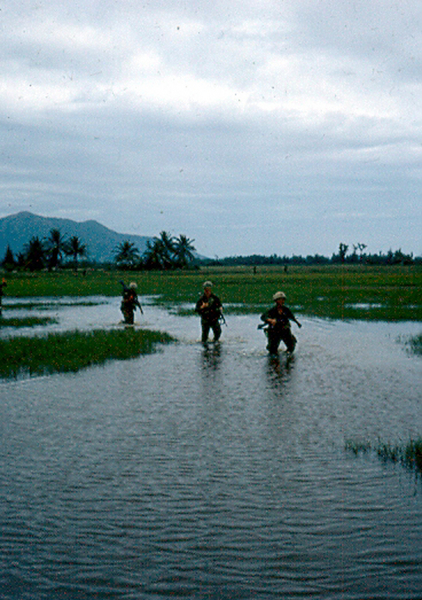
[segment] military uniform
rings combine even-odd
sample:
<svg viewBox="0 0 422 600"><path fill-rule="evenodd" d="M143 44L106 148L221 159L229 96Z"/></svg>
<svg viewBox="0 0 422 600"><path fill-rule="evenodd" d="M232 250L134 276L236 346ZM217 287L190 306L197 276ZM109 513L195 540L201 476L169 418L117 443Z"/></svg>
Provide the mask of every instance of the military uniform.
<svg viewBox="0 0 422 600"><path fill-rule="evenodd" d="M202 340L205 343L208 339L209 332L212 328L214 335L214 341L217 341L221 335L221 327L219 321L221 314L222 304L219 298L215 294L211 293L210 295L203 294L196 304L195 310L201 317ZM206 304L206 306L202 305Z"/></svg>
<svg viewBox="0 0 422 600"><path fill-rule="evenodd" d="M278 299L282 304L277 304L273 307L261 315L261 319L264 323L268 323L268 327L266 331L268 338L268 343L267 348L271 354L276 354L281 340L285 343L288 352L293 352L295 348L297 340L291 331L290 321L294 321L300 327L302 326L297 320L292 312L284 303L285 295L281 292L277 292L273 298L277 303ZM275 324L269 323L268 320L275 320Z"/></svg>
<svg viewBox="0 0 422 600"><path fill-rule="evenodd" d="M134 325L134 312L138 306L142 313L142 308L140 303L138 299L137 293L134 285L127 287L121 282L123 286L123 298L121 304L121 311L123 315L125 324Z"/></svg>

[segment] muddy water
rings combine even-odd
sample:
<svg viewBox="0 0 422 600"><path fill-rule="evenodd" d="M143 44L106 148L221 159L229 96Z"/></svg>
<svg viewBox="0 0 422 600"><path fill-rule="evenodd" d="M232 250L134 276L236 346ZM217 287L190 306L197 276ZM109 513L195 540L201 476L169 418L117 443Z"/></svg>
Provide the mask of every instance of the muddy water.
<svg viewBox="0 0 422 600"><path fill-rule="evenodd" d="M145 317L137 318L142 326L166 330L181 340L160 353L75 373L0 383L1 501L0 597L6 600L115 598L134 599L164 598L226 599L309 598L352 599L421 598L422 582L422 482L400 465L384 463L372 454L356 457L344 450L345 440L401 442L422 434L422 359L408 355L397 336L420 333L420 324L343 323L304 318L295 359L270 360L266 355L264 334L256 329L256 316L229 317L220 345L200 345L198 319L174 316L145 303ZM58 324L49 329L118 327L118 298L96 307L57 307Z"/></svg>

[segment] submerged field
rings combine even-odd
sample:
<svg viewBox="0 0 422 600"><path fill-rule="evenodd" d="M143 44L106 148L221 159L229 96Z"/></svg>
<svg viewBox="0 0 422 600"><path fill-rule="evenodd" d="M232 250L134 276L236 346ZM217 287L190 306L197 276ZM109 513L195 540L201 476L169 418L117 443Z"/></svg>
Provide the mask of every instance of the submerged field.
<svg viewBox="0 0 422 600"><path fill-rule="evenodd" d="M298 299L309 287L309 307L318 306L315 288L333 299L347 289L335 290L337 272L257 273L221 270L210 273L139 274L124 281L137 280L144 297L144 314L137 313L134 328L121 326L119 273L48 277L46 273L30 281L9 279L3 315L22 318L54 315L59 323L18 331L0 327L0 362L9 369L1 381L2 483L2 574L0 582L6 598L104 597L187 598L197 589L205 597L224 598L274 598L347 597L351 600L369 600L375 597L416 598L422 588L420 539L422 532L420 357L406 351L406 340L420 333L420 322L308 318ZM257 312L270 303L272 292L284 288L302 323L295 356L269 357ZM212 279L227 308L227 327L223 327L222 343L201 345L199 316L178 317L184 312L190 313L204 280ZM375 272L360 280L363 304L370 286L380 274ZM71 296L69 289L80 282L98 295ZM398 279L395 286L404 293L411 288L412 278ZM358 274L346 273L350 288L358 289ZM392 280L380 282L392 302ZM12 298L19 283L30 297ZM41 284L47 291L54 283L58 292L40 295ZM175 338L179 343L161 345Z"/></svg>
<svg viewBox="0 0 422 600"><path fill-rule="evenodd" d="M76 274L72 272L44 273L35 274L19 273L8 275L3 317L0 321L0 327L20 327L48 323L50 317L6 317L11 309L47 310L56 307L58 300L62 306L80 304L88 307L91 303L86 297L97 296L94 305L101 301L98 296L119 296L122 288L120 282L136 281L139 295L149 296L153 303L179 315L191 315L204 281L209 278L213 281L215 291L223 301L226 315L241 314L258 314L271 304L273 292L282 289L287 295L287 303L297 314L344 320L403 321L422 321L422 267L327 267L295 267L286 272L280 267L261 267L256 272L251 268L204 268L192 271L156 272L126 272L94 270ZM124 358L123 348L132 356L138 352L141 337L134 335L128 345L129 336L127 332L95 332L96 336L106 334L109 338L99 345L92 336L81 335L77 340L74 332L59 339L49 336L48 346L43 338L36 337L32 340L12 340L1 342L8 345L1 349L4 363L2 376L15 376L17 372L53 372L57 370L73 370L113 358ZM418 335L407 341L411 352L422 354L422 336ZM146 343L149 332L144 331L141 343ZM15 298L13 305L8 303L9 298ZM57 341L57 352L51 349ZM23 300L16 304L16 297Z"/></svg>
<svg viewBox="0 0 422 600"><path fill-rule="evenodd" d="M117 296L121 293L120 280L137 282L139 295L156 296L156 303L173 308L188 303L194 304L202 288L204 279L212 279L216 291L226 306L226 312L259 313L270 303L274 292L281 289L287 294L287 302L297 313L335 319L396 320L422 321L422 268L414 266L398 267L290 267L287 273L280 267L259 267L254 274L252 267L236 268L225 267L203 268L194 271L148 272L87 271L85 275L71 273L11 274L8 278L7 296L22 298L27 297L89 296L94 295Z"/></svg>
<svg viewBox="0 0 422 600"><path fill-rule="evenodd" d="M295 356L288 360L282 351L277 361L267 355L265 334L257 330L257 314L228 314L221 344L201 345L198 317L181 318L164 307L145 303L143 316L137 315L139 334L147 327L166 331L180 342L159 347L163 352L129 360L110 360L99 368L86 368L74 374L1 381L0 425L2 434L1 511L0 525L2 534L0 589L5 590L4 600L67 598L217 598L292 599L326 598L356 600L380 598L421 598L422 479L417 469L422 425L420 394L422 379L421 358L405 351L397 338L419 333L419 322L370 322L303 318ZM87 330L107 327L122 334L132 332L119 325L119 297L112 297L103 305L56 309L60 324L50 329L77 327Z"/></svg>

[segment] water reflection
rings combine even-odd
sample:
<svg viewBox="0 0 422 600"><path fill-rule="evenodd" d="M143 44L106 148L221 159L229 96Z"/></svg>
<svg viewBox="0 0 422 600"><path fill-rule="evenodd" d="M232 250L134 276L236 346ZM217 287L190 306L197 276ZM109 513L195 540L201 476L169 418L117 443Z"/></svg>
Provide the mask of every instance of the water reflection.
<svg viewBox="0 0 422 600"><path fill-rule="evenodd" d="M265 370L268 388L271 389L279 394L285 392L290 382L294 375L294 371L296 362L296 357L293 355L289 355L285 352L281 352L276 355L270 355L266 357Z"/></svg>
<svg viewBox="0 0 422 600"><path fill-rule="evenodd" d="M292 372L294 367L296 358L293 354L281 353L275 355L269 355L267 364L268 368L268 374L274 376L278 379L286 380Z"/></svg>
<svg viewBox="0 0 422 600"><path fill-rule="evenodd" d="M205 373L216 371L220 367L222 358L222 346L221 342L206 342L202 344L202 366Z"/></svg>

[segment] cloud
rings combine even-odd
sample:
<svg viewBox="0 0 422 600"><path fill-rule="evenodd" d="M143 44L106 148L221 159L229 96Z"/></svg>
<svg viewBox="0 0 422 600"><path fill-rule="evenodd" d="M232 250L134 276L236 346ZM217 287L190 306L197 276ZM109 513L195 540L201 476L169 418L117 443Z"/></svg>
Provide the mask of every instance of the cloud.
<svg viewBox="0 0 422 600"><path fill-rule="evenodd" d="M319 2L304 0L182 3L162 0L157 2L90 0L82 4L54 1L45 4L19 1L2 8L3 29L0 35L0 60L3 76L0 85L0 169L2 176L0 211L2 216L27 208L44 215L96 220L118 230L151 235L165 229L194 238L200 252L220 255L246 253L332 253L340 242L366 242L371 252L397 244L407 251L422 252L416 225L422 225L418 199L421 189L421 126L422 6L415 1Z"/></svg>

